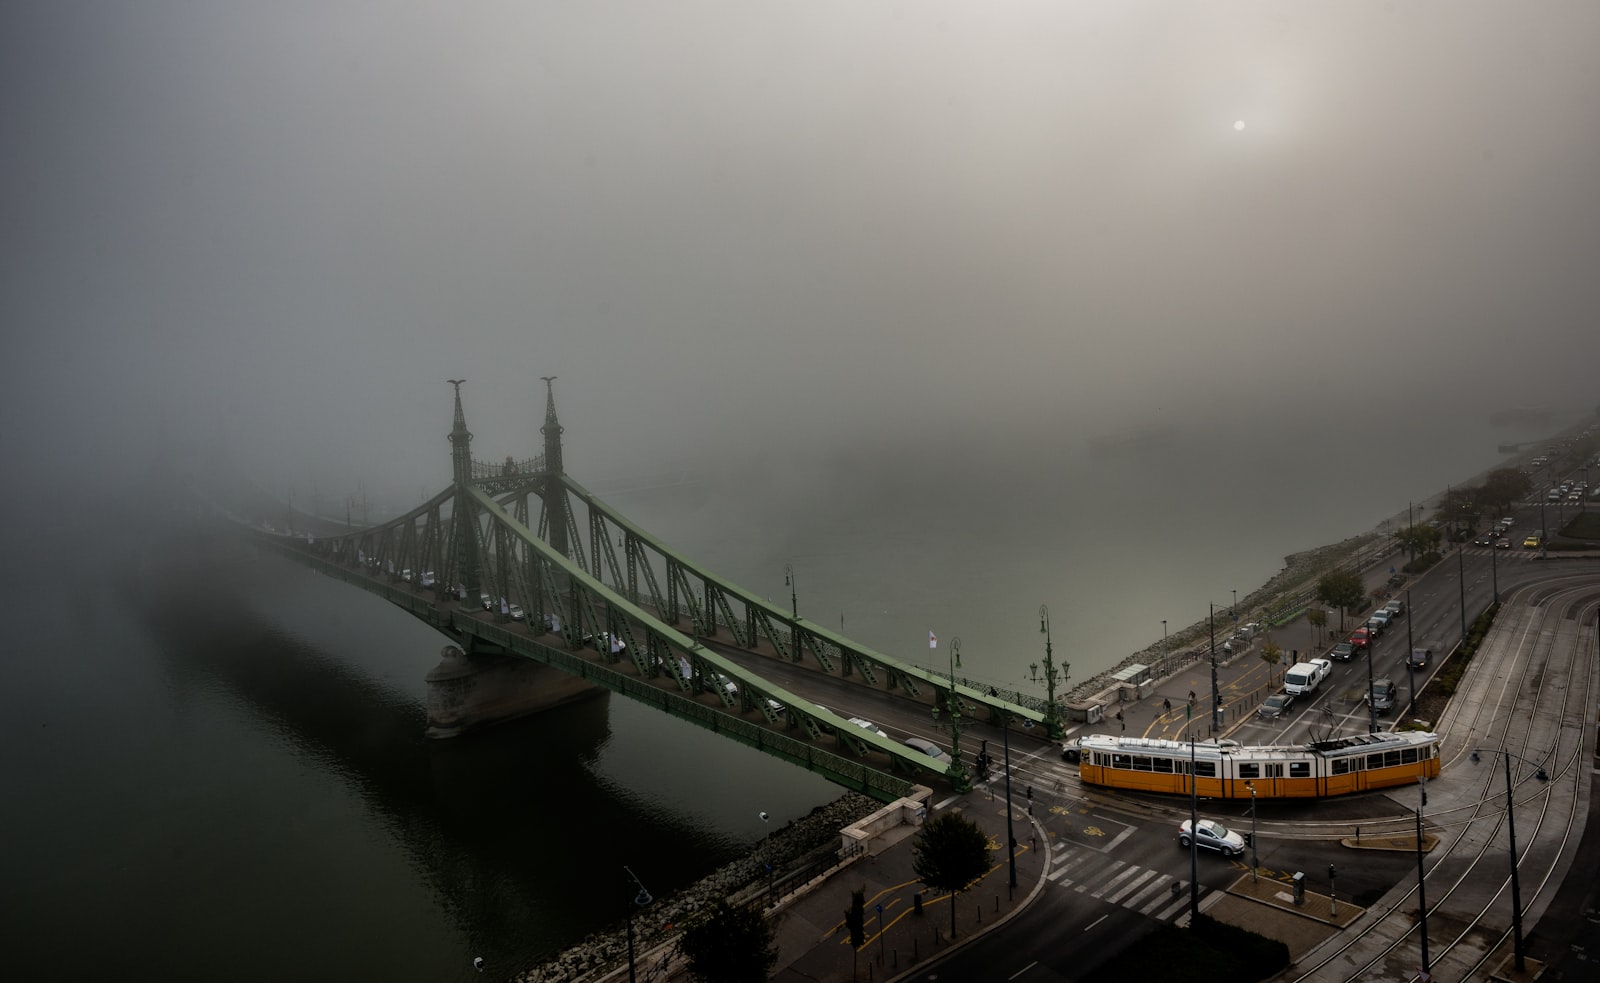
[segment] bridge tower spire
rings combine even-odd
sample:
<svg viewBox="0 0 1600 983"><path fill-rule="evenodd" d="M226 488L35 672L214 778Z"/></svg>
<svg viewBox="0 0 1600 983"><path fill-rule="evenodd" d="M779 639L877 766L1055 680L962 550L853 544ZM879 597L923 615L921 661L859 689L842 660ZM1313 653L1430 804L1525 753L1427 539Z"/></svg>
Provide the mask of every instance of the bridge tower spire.
<svg viewBox="0 0 1600 983"><path fill-rule="evenodd" d="M564 428L559 424L553 399L553 383L557 376L541 377L547 386L547 400L545 422L541 429L544 439L544 468L549 475L544 484L543 504L548 522L548 534L550 545L564 555L569 555L567 500L564 485L557 479L564 473L561 436Z"/></svg>
<svg viewBox="0 0 1600 983"><path fill-rule="evenodd" d="M454 551L457 558L462 585L466 589L463 604L476 603L481 591L480 563L478 545L478 514L467 491L470 486L472 477L471 442L473 436L466 426L459 388L465 380L454 379L449 381L454 387L454 418L452 430L448 436L450 442L455 492L453 507Z"/></svg>

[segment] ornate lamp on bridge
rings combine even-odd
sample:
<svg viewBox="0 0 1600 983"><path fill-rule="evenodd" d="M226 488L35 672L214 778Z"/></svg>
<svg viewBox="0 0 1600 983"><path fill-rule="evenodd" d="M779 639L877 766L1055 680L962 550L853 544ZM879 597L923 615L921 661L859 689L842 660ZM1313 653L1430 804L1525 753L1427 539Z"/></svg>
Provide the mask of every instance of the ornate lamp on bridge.
<svg viewBox="0 0 1600 983"><path fill-rule="evenodd" d="M946 708L950 717L952 763L949 768L948 773L958 791L964 791L970 788L959 748L960 728L959 722L960 714L959 700L956 689L956 680L954 669L960 667L960 638L958 636L951 639L950 648L949 690L947 691ZM938 710L935 705L933 712L936 719Z"/></svg>
<svg viewBox="0 0 1600 983"><path fill-rule="evenodd" d="M1518 876L1518 857L1516 852L1513 787L1510 763L1512 757L1536 768L1534 777L1541 782L1549 781L1549 775L1543 765L1501 748L1474 748L1470 759L1475 763L1479 762L1481 753L1504 755L1507 810L1508 842L1511 870L1513 917L1514 966L1517 972L1523 972L1525 948L1521 923L1520 886Z"/></svg>
<svg viewBox="0 0 1600 983"><path fill-rule="evenodd" d="M1056 688L1059 677L1063 682L1067 677L1070 667L1064 665L1059 673L1053 661L1053 653L1050 630L1049 613L1046 605L1041 604L1039 611L1040 617L1040 631L1045 637L1044 675L1047 691L1047 705L1045 722L1048 733L1052 740L1058 740L1064 736L1065 729L1056 700Z"/></svg>

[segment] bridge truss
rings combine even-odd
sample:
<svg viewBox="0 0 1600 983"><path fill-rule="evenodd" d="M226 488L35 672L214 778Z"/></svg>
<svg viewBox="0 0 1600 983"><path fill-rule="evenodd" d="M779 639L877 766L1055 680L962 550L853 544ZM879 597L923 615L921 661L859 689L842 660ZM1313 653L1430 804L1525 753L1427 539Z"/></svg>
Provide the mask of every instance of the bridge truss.
<svg viewBox="0 0 1600 983"><path fill-rule="evenodd" d="M560 669L820 773L838 783L891 802L911 787L905 776L932 773L965 788L968 776L958 760L947 772L922 753L857 727L704 645L724 638L740 648L948 710L953 701L963 714L1059 726L1059 719L861 646L710 573L628 520L564 473L552 393L547 402L544 455L493 465L471 460L458 385L451 438L456 481L405 515L359 531L330 527L288 535L252 522L258 542L281 554L385 598L453 637L469 639L474 651L518 655Z"/></svg>

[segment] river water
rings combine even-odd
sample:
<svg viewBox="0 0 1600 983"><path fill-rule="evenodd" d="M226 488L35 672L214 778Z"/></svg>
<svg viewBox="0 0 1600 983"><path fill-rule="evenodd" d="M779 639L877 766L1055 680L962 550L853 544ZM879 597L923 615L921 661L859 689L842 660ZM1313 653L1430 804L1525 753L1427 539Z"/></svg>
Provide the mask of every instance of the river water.
<svg viewBox="0 0 1600 983"><path fill-rule="evenodd" d="M452 743L423 740L423 678L446 640L380 601L273 558L241 559L190 572L144 573L131 559L140 536L80 541L95 521L74 515L10 534L2 605L13 626L3 735L12 765L4 817L6 910L17 978L82 978L101 971L164 979L470 979L475 954L499 977L622 919L625 864L657 895L669 893L760 840L763 810L779 825L838 795L816 777L619 698L599 698ZM1358 533L1501 461L1489 427L1446 429L1342 452L1311 440L1275 446L1189 434L1159 446L1093 459L1081 446L980 465L857 465L846 481L818 481L765 468L707 485L619 498L616 505L659 537L750 589L787 601L786 564L801 614L896 656L943 667L958 636L965 674L1022 688L1043 651L1037 608L1049 604L1055 655L1081 680L1185 625L1261 585L1291 553Z"/></svg>

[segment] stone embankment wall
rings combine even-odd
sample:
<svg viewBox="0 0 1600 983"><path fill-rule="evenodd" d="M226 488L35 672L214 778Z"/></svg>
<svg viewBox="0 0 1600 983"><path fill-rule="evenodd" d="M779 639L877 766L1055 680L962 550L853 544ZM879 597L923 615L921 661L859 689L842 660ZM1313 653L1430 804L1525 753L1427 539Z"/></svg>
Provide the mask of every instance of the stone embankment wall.
<svg viewBox="0 0 1600 983"><path fill-rule="evenodd" d="M726 900L764 883L767 876L757 845L749 854L723 866L671 898L658 898L648 908L637 911L634 921L634 939L637 965L643 967L646 953L670 941L695 914L719 900ZM839 851L840 830L883 808L881 803L865 795L849 793L774 832L766 844L778 871L784 871L821 850ZM593 935L550 961L516 975L517 983L573 983L597 979L626 962L627 942L623 925L614 930Z"/></svg>

